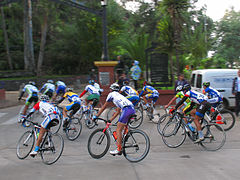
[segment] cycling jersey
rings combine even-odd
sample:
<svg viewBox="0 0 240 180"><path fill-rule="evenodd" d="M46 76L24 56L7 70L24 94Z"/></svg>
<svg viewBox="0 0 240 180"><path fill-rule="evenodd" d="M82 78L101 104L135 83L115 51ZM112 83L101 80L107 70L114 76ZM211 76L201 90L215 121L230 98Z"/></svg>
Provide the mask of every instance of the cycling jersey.
<svg viewBox="0 0 240 180"><path fill-rule="evenodd" d="M70 103L75 102L81 103L81 100L77 94L72 92L66 92L63 97L64 98L68 98L68 100Z"/></svg>
<svg viewBox="0 0 240 180"><path fill-rule="evenodd" d="M55 107L51 104L47 102L43 101L39 101L41 102L36 103L30 112L31 113L36 112L34 111L39 110L45 117L41 124L42 127L45 128L46 128L51 121L51 120L56 119L60 120L60 116L59 118L60 112L57 107Z"/></svg>
<svg viewBox="0 0 240 180"><path fill-rule="evenodd" d="M181 100L184 96L184 93L181 91L179 91L176 95L177 98L181 98ZM190 105L191 101L188 97L187 100L185 101L188 105L189 103Z"/></svg>
<svg viewBox="0 0 240 180"><path fill-rule="evenodd" d="M210 87L207 87L205 90L205 92L209 99L207 101L212 104L218 103L222 101L223 101L222 96L217 90Z"/></svg>
<svg viewBox="0 0 240 180"><path fill-rule="evenodd" d="M185 93L185 97L188 97L191 101L196 103L199 104L203 102L203 101L207 101L208 99L209 98L205 95L196 91L192 90L189 91Z"/></svg>
<svg viewBox="0 0 240 180"><path fill-rule="evenodd" d="M145 85L142 90L140 94L139 95L139 96L143 96L141 95L145 92L149 93L145 95L146 99L152 99L153 101L153 103L155 103L159 97L159 95L158 91L151 86L147 85Z"/></svg>
<svg viewBox="0 0 240 180"><path fill-rule="evenodd" d="M56 93L57 95L61 93L61 92L64 93L65 93L66 86L64 82L60 81L57 81L56 83L57 87Z"/></svg>
<svg viewBox="0 0 240 180"><path fill-rule="evenodd" d="M129 86L123 86L120 91L123 92L125 92L127 96L138 96L139 95L137 91L131 87Z"/></svg>
<svg viewBox="0 0 240 180"><path fill-rule="evenodd" d="M108 102L112 102L118 107L122 109L125 107L129 106L133 106L132 102L118 92L114 91L110 93L109 93L106 100Z"/></svg>
<svg viewBox="0 0 240 180"><path fill-rule="evenodd" d="M29 105L33 102L37 103L38 99L38 91L37 87L34 86L30 84L26 84L28 85L25 85L20 96L20 99L26 91L28 94L28 96L25 103L27 105Z"/></svg>
<svg viewBox="0 0 240 180"><path fill-rule="evenodd" d="M34 86L30 84L26 84L28 85L25 85L22 91L25 92L29 93L28 94L28 95L32 95L33 93L35 93L33 94L38 93L38 91L37 87Z"/></svg>
<svg viewBox="0 0 240 180"><path fill-rule="evenodd" d="M66 87L65 83L61 81L57 81L56 84L58 86L62 86Z"/></svg>
<svg viewBox="0 0 240 180"><path fill-rule="evenodd" d="M55 90L55 85L51 83L45 83L40 90L41 93L44 89L45 89L44 93L42 94L44 94L49 91L50 91L54 92Z"/></svg>

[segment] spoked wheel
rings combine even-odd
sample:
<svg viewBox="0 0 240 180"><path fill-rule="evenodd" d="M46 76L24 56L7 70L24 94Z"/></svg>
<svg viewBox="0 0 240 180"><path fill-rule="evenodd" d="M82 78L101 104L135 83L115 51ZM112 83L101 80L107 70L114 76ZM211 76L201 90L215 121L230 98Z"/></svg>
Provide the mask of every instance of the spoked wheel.
<svg viewBox="0 0 240 180"><path fill-rule="evenodd" d="M17 145L16 152L18 158L21 159L25 159L29 154L32 150L34 145L35 140L34 135L32 131L28 131L24 133L20 138Z"/></svg>
<svg viewBox="0 0 240 180"><path fill-rule="evenodd" d="M60 134L56 133L57 134L47 134L47 136L42 143L40 149L40 154L43 162L48 165L55 163L60 157L63 151L64 146L64 142L62 136Z"/></svg>
<svg viewBox="0 0 240 180"><path fill-rule="evenodd" d="M22 115L25 105L23 105L20 110L19 113L18 118L18 122L20 122L22 118L23 115ZM32 119L35 119L36 114L32 114L28 119L30 121L32 121ZM30 105L28 108L27 112L25 113L28 114L29 114L29 112L32 108L34 106ZM23 124L27 127L29 127L31 123L27 121Z"/></svg>
<svg viewBox="0 0 240 180"><path fill-rule="evenodd" d="M129 127L134 128L134 129L139 127L142 123L143 119L143 110L142 112L140 108L136 108L135 110L136 114L135 112L136 117L131 118L129 123Z"/></svg>
<svg viewBox="0 0 240 180"><path fill-rule="evenodd" d="M202 147L206 150L211 151L215 151L219 149L225 144L226 138L226 134L224 130L220 125L213 123L212 124L208 124L204 126L203 126L202 130L204 135L204 140L200 143Z"/></svg>
<svg viewBox="0 0 240 180"><path fill-rule="evenodd" d="M160 135L163 135L163 130L167 123L171 121L172 120L172 116L169 114L164 114L164 115L160 117L157 125L157 129Z"/></svg>
<svg viewBox="0 0 240 180"><path fill-rule="evenodd" d="M233 113L230 110L224 109L214 117L214 122L218 124L226 131L230 130L234 125L235 123L235 117Z"/></svg>
<svg viewBox="0 0 240 180"><path fill-rule="evenodd" d="M109 120L113 115L116 111L117 107L113 107L109 109L107 113L107 120ZM120 116L120 114L112 121L112 125L117 125L118 120Z"/></svg>
<svg viewBox="0 0 240 180"><path fill-rule="evenodd" d="M140 130L136 129L134 130L130 130L126 136L123 141L123 154L127 160L128 160L131 162L138 162L144 159L147 155L149 151L150 147L150 142L149 138L146 133Z"/></svg>
<svg viewBox="0 0 240 180"><path fill-rule="evenodd" d="M164 128L162 134L163 132L162 138L163 142L169 147L172 148L176 148L183 144L186 138L186 132L184 127L178 122L173 121L168 123L167 124Z"/></svg>
<svg viewBox="0 0 240 180"><path fill-rule="evenodd" d="M93 131L88 140L88 151L91 156L92 157L96 159L102 158L107 152L110 146L110 138L109 134L105 131L104 133L103 130L105 129L97 129Z"/></svg>
<svg viewBox="0 0 240 180"><path fill-rule="evenodd" d="M72 118L71 118L69 123L65 131L66 133L67 138L72 141L78 138L81 132L82 128L82 124L80 120L79 119L79 118L74 117Z"/></svg>

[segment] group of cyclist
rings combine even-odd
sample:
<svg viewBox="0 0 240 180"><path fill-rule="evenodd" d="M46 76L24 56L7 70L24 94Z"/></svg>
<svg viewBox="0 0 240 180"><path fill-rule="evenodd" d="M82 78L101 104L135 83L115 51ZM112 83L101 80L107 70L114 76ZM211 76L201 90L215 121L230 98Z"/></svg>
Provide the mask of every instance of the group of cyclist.
<svg viewBox="0 0 240 180"><path fill-rule="evenodd" d="M57 96L62 92L61 98L55 103L60 104L66 97L70 103L63 108L63 116L64 118L63 129L66 128L68 121L68 116L67 112L71 110L70 116L74 115L81 107L81 100L80 98L88 92L90 95L86 98L85 107L91 102L92 106L96 106L99 101L102 91L99 85L94 80L90 80L89 83L81 94L74 93L72 88L67 88L64 82L60 81L57 81L55 86L52 80L48 80L38 92L38 90L33 81L30 81L23 89L19 99L20 100L26 91L29 95L26 101L25 107L22 113L24 122L34 111L38 110L44 114L45 118L41 125L40 135L34 151L29 154L33 156L37 154L39 147L38 147L49 123L55 119L59 119L59 111L49 101L50 97L55 101ZM131 116L135 114L134 106L139 102L141 95L147 107L149 107L149 100L155 104L159 97L159 93L149 82L145 81L142 90L139 92L129 85L129 81L127 78L123 83L123 87L120 88L119 84L115 83L110 85L110 91L103 106L100 109L97 115L92 117L94 121L108 107L109 103L113 103L117 108L117 110L110 119L111 122L122 112L118 121L116 133L117 137L117 149L109 152L113 155L120 155L122 152L122 133ZM171 111L175 111L184 105L183 112L186 115L191 114L194 118L194 122L198 132L198 138L195 143L201 142L204 138L199 121L203 117L205 113L211 106L215 106L222 101L222 96L218 91L210 87L210 82L203 82L204 92L200 93L192 90L190 85L186 84L183 86L176 86L177 95L164 107L166 108L177 98L182 98ZM36 103L30 113L26 114L28 107L32 102ZM40 101L38 103L38 93L41 92Z"/></svg>

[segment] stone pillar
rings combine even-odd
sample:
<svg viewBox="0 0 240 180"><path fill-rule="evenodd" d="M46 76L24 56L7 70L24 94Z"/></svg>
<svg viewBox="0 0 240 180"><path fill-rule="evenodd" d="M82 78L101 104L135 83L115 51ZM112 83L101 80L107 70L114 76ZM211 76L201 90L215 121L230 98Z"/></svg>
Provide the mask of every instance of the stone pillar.
<svg viewBox="0 0 240 180"><path fill-rule="evenodd" d="M104 91L101 96L100 99L101 102L104 103L109 92L110 92L109 87L111 84L115 82L114 71L114 67L119 63L116 61L96 61L95 60L94 65L98 67L98 78L100 86Z"/></svg>

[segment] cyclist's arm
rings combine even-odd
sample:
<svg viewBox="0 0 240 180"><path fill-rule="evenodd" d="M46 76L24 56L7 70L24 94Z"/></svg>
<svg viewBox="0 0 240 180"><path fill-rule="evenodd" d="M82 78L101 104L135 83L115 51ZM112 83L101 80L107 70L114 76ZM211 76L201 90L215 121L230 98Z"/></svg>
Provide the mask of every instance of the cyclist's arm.
<svg viewBox="0 0 240 180"><path fill-rule="evenodd" d="M24 92L23 90L18 98L19 101L22 97L24 93Z"/></svg>
<svg viewBox="0 0 240 180"><path fill-rule="evenodd" d="M185 96L181 99L180 103L179 101L175 107L175 109L178 109L180 105L182 105L184 101L186 101L188 97L186 96Z"/></svg>
<svg viewBox="0 0 240 180"><path fill-rule="evenodd" d="M174 96L165 107L166 108L170 106L173 102L174 101L178 98L175 96Z"/></svg>
<svg viewBox="0 0 240 180"><path fill-rule="evenodd" d="M80 95L79 97L81 98L83 95L87 93L87 91L85 89Z"/></svg>
<svg viewBox="0 0 240 180"><path fill-rule="evenodd" d="M139 95L140 98L144 92L144 90L142 90Z"/></svg>
<svg viewBox="0 0 240 180"><path fill-rule="evenodd" d="M37 103L36 103L30 111L28 115L25 117L27 118L31 116L36 110L39 110L40 106L39 108L39 104L41 102L39 102Z"/></svg>
<svg viewBox="0 0 240 180"><path fill-rule="evenodd" d="M101 108L96 116L99 117L105 109L110 102L105 102L103 106Z"/></svg>

